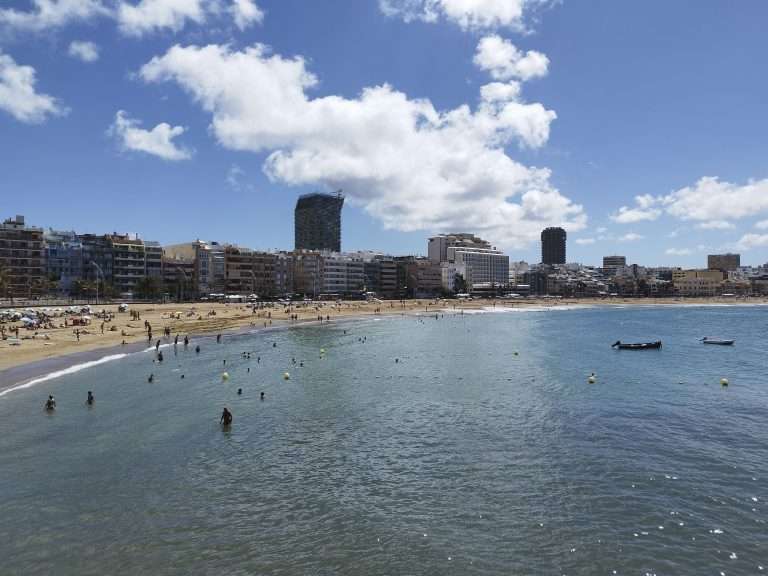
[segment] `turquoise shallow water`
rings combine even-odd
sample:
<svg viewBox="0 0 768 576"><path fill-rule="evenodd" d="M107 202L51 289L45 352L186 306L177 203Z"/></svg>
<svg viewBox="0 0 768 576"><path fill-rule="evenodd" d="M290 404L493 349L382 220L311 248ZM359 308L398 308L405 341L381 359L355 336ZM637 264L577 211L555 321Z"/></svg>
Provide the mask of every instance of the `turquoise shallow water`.
<svg viewBox="0 0 768 576"><path fill-rule="evenodd" d="M683 307L512 312L429 318L393 318L226 337L220 346L210 339L193 341L189 351L166 349L163 365L153 364L151 353L140 353L0 396L0 574L49 574L475 574L759 574L768 563L768 365L768 307ZM662 351L615 351L609 345L617 340L664 340ZM703 346L696 339L705 335L737 338L735 347ZM235 414L231 431L222 432L217 420L224 404ZM53 392L60 406L53 416L42 412L42 403ZM96 406L84 405L87 389L95 392ZM220 381L225 357L231 381ZM594 370L598 383L586 383Z"/></svg>

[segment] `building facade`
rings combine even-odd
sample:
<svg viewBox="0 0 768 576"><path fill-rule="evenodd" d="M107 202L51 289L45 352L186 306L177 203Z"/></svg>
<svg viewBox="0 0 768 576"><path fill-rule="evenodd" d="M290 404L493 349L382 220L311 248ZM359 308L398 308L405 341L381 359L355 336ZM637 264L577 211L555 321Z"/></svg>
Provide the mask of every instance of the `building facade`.
<svg viewBox="0 0 768 576"><path fill-rule="evenodd" d="M615 255L613 256L604 256L602 268L604 273L610 275L616 274L617 270L627 267L626 260L626 256L621 256Z"/></svg>
<svg viewBox="0 0 768 576"><path fill-rule="evenodd" d="M275 268L277 257L273 254L230 245L226 245L224 249L226 267L225 272L225 293L230 294L250 295L254 294L262 298L272 297L276 293Z"/></svg>
<svg viewBox="0 0 768 576"><path fill-rule="evenodd" d="M450 234L442 234L428 239L428 259L437 264L449 261L448 252L448 248L455 247L459 247L471 249L493 249L490 243L472 234L466 233L452 233Z"/></svg>
<svg viewBox="0 0 768 576"><path fill-rule="evenodd" d="M12 297L29 297L43 295L47 290L47 283L45 263L44 240L42 228L26 226L24 216L18 215L4 221L0 226L0 271L3 281L3 296Z"/></svg>
<svg viewBox="0 0 768 576"><path fill-rule="evenodd" d="M344 199L340 191L335 195L315 193L300 196L295 206L295 250L311 250L337 252L341 252L341 215Z"/></svg>
<svg viewBox="0 0 768 576"><path fill-rule="evenodd" d="M558 227L550 227L543 230L541 234L541 247L542 251L541 262L548 265L566 264L566 245L567 235L565 229Z"/></svg>
<svg viewBox="0 0 768 576"><path fill-rule="evenodd" d="M722 294L723 277L723 273L718 270L677 270L673 272L672 281L674 288L676 294L683 297L710 297Z"/></svg>
<svg viewBox="0 0 768 576"><path fill-rule="evenodd" d="M45 250L46 274L56 291L67 294L72 291L74 283L83 277L83 246L75 231L55 231L51 229L44 233Z"/></svg>
<svg viewBox="0 0 768 576"><path fill-rule="evenodd" d="M713 270L719 270L723 272L736 271L740 266L740 254L726 254L708 255L708 269Z"/></svg>
<svg viewBox="0 0 768 576"><path fill-rule="evenodd" d="M463 270L467 292L492 291L506 289L509 283L509 257L499 251L494 249L455 247L451 247L447 249L448 257L448 262Z"/></svg>

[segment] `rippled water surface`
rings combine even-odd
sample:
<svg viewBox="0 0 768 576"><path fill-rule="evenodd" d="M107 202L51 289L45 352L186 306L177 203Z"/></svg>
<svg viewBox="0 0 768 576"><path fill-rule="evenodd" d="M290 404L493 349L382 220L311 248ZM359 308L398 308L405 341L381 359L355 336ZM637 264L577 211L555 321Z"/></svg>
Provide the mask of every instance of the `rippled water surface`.
<svg viewBox="0 0 768 576"><path fill-rule="evenodd" d="M153 364L151 353L140 353L6 394L0 400L0 574L314 574L586 574L759 574L768 563L768 308L710 308L591 309L494 313L434 318L393 318L226 337L221 345L210 339L193 340L189 350L167 348L163 364ZM625 341L664 340L661 351L615 351L609 345L619 338ZM705 335L737 339L735 347L704 346L696 339ZM217 420L225 404L235 414L231 431L222 431ZM40 408L49 392L57 397L58 410L50 416ZM95 392L95 407L84 405L87 389Z"/></svg>

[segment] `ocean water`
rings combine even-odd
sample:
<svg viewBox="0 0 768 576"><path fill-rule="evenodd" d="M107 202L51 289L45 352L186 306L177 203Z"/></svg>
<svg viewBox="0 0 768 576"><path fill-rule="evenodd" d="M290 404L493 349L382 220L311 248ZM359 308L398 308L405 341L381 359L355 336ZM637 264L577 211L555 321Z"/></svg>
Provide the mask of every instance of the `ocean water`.
<svg viewBox="0 0 768 576"><path fill-rule="evenodd" d="M716 575L761 574L768 562L768 307L678 307L501 312L432 318L395 317L224 337L224 342L197 338L187 350L164 348L165 362L153 364L151 352L133 354L6 393L0 399L0 575L204 574L333 575L647 574ZM616 351L609 346L615 341L664 340L660 351ZM696 340L704 335L737 339L734 347L704 346ZM224 405L233 411L234 425L226 432L217 424ZM49 392L57 396L58 410L48 415L41 408ZM94 391L96 406L85 406L86 391Z"/></svg>

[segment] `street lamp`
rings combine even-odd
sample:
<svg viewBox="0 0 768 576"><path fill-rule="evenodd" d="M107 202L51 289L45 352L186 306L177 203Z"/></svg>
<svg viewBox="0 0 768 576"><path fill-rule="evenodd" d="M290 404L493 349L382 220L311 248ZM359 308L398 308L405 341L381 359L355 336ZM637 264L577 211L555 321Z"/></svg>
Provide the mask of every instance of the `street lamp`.
<svg viewBox="0 0 768 576"><path fill-rule="evenodd" d="M89 262L94 266L95 266L102 279L102 284L104 280L104 275L102 270L100 266L94 261ZM98 293L99 288L98 279L98 275L97 273L96 288L96 306L98 306L98 297L99 291Z"/></svg>

